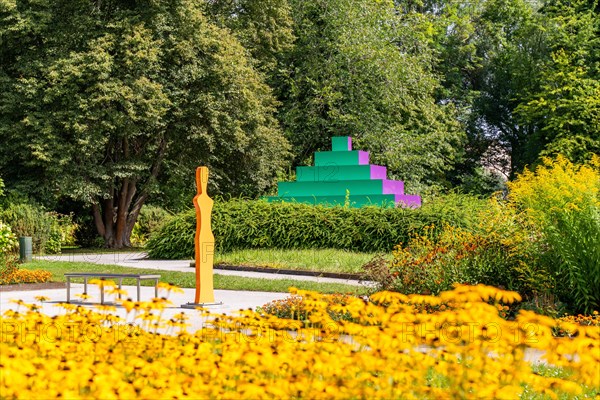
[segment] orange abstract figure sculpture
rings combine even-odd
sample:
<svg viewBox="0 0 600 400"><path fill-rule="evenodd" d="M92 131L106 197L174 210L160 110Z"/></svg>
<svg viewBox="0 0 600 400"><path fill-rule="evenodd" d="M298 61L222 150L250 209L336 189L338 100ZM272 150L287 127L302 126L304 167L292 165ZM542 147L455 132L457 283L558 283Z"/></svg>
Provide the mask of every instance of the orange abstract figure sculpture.
<svg viewBox="0 0 600 400"><path fill-rule="evenodd" d="M211 215L213 204L213 200L207 196L207 184L209 171L207 167L198 167L196 170L196 176L197 194L193 200L196 212L196 216L197 222L195 240L195 261L196 281L195 304L214 303L213 274L214 244L214 238L211 226Z"/></svg>

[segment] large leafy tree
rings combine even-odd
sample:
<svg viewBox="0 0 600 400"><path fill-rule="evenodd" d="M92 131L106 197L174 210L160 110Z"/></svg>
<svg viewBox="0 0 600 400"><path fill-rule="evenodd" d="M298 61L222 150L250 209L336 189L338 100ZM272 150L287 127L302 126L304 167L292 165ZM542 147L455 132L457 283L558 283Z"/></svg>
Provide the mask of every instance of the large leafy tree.
<svg viewBox="0 0 600 400"><path fill-rule="evenodd" d="M209 22L197 2L190 0L164 1L135 1L46 0L34 1L0 0L0 135L5 146L0 150L0 165L8 185L19 186L38 196L70 197L85 202L91 208L98 232L110 247L128 246L130 233L142 206L156 189L163 165L187 171L192 181L194 166L201 164L211 167L212 192L255 194L268 188L283 162L287 145L274 118L275 102L270 91L245 55L245 50L229 32Z"/></svg>
<svg viewBox="0 0 600 400"><path fill-rule="evenodd" d="M486 2L479 25L486 34L486 49L478 91L473 102L473 137L505 154L506 169L514 176L526 166L538 162L540 155L562 153L567 155L574 161L584 161L600 149L599 134L600 62L599 19L592 2L584 1L565 2L551 0L538 5L520 0L491 0Z"/></svg>
<svg viewBox="0 0 600 400"><path fill-rule="evenodd" d="M468 139L465 148L465 157L453 173L453 183L457 184L475 173L483 165L508 175L522 166L523 161L532 153L536 157L539 152L532 139L533 127L516 116L515 110L529 92L538 86L541 60L547 57L547 40L543 31L539 30L539 18L534 3L524 0L490 0L464 1L433 0L421 2L397 1L397 8L405 12L419 13L430 25L434 33L431 45L438 56L434 69L441 77L441 87L437 92L438 101L446 101L455 104L459 119L465 127Z"/></svg>
<svg viewBox="0 0 600 400"><path fill-rule="evenodd" d="M541 28L548 31L550 55L541 66L539 76L540 84L534 91L530 91L516 110L522 120L536 126L538 146L544 149L541 154L563 153L576 161L583 162L590 159L592 154L600 152L600 15L597 9L598 2L577 0L573 1L554 0L549 2L540 10L545 17Z"/></svg>
<svg viewBox="0 0 600 400"><path fill-rule="evenodd" d="M479 145L480 154L486 153L488 163L495 165L510 176L521 171L524 165L537 158L541 149L539 143L536 126L525 121L517 115L516 109L524 100L529 92L535 91L539 84L540 69L548 55L548 41L546 33L540 27L542 18L534 7L533 3L521 0L493 0L485 3L478 29L483 40L478 52L482 60L480 77L474 88L476 92L473 102L473 112L469 128L470 136Z"/></svg>
<svg viewBox="0 0 600 400"><path fill-rule="evenodd" d="M207 15L219 26L227 27L243 45L257 65L259 70L267 75L270 82L274 82L274 78L281 75L282 66L280 62L283 55L292 48L294 39L293 30L292 10L287 0L207 0L206 5Z"/></svg>
<svg viewBox="0 0 600 400"><path fill-rule="evenodd" d="M598 138L598 24L597 1L579 1L565 2L557 0L534 2L519 0L485 0L464 2L434 0L422 2L396 1L397 8L403 12L418 12L430 23L434 31L432 45L438 55L435 69L442 77L442 90L438 90L438 99L456 104L460 119L466 126L468 140L465 161L458 166L456 174L470 174L478 164L483 163L503 171L509 176L521 171L525 166L536 162L541 154L564 153L571 155L573 160L584 160L599 149Z"/></svg>
<svg viewBox="0 0 600 400"><path fill-rule="evenodd" d="M282 104L279 117L288 138L293 145L296 165L306 163L314 151L327 149L330 145L329 137L340 135L349 135L354 137L361 148L371 150L375 161L387 165L393 176L427 184L443 182L445 173L460 158L463 136L455 117L453 105L436 102L435 95L440 83L431 68L434 57L428 45L430 38L426 29L422 29L421 21L413 19L414 15L399 14L390 2L340 0L291 0L295 39L295 47L285 55L284 63L289 75L275 89Z"/></svg>

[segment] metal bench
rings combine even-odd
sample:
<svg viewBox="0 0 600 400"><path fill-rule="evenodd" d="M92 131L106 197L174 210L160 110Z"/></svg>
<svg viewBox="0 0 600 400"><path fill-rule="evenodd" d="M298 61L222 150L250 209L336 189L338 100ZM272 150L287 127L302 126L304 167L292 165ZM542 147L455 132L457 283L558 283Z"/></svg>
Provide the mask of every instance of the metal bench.
<svg viewBox="0 0 600 400"><path fill-rule="evenodd" d="M87 293L88 278L111 279L117 279L119 289L122 289L122 280L126 278L132 278L137 280L137 301L140 301L140 282L143 280L155 280L155 297L158 297L158 282L161 276L156 274L126 274L104 273L65 273L64 275L66 279L67 287L67 303L71 302L70 301L71 278L84 278L84 293ZM101 304L104 304L104 287L101 290ZM119 293L119 299L122 297Z"/></svg>

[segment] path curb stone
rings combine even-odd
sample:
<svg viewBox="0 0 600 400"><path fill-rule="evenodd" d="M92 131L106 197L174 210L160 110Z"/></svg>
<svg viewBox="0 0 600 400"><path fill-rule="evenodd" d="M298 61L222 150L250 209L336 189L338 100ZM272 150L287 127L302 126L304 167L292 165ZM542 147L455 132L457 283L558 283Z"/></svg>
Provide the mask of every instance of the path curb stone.
<svg viewBox="0 0 600 400"><path fill-rule="evenodd" d="M259 272L263 273L280 274L302 276L322 277L329 278L355 280L362 280L362 276L360 274L346 273L339 273L315 271L282 269L276 268L241 265L236 265L220 263L215 265L214 264L214 269L237 271ZM189 263L191 268L195 268L195 264L193 261Z"/></svg>

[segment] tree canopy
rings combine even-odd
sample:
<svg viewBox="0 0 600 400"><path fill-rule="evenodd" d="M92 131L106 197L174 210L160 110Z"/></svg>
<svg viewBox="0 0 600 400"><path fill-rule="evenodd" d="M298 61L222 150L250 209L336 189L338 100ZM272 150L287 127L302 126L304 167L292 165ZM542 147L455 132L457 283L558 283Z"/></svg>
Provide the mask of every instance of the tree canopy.
<svg viewBox="0 0 600 400"><path fill-rule="evenodd" d="M591 159L592 155L600 153L600 15L592 2L578 0L569 2L558 0L544 6L541 11L546 16L543 27L548 33L550 55L540 67L539 86L526 97L516 110L521 119L536 126L539 132L539 147L543 147L542 154L562 153L576 161L581 162Z"/></svg>
<svg viewBox="0 0 600 400"><path fill-rule="evenodd" d="M129 235L141 207L156 188L158 176L166 161L191 172L200 164L211 167L211 183L215 191L246 194L256 193L270 186L286 155L287 145L274 117L275 101L270 90L245 55L244 49L230 33L210 22L197 2L184 0L169 2L141 1L90 2L85 0L29 2L2 0L0 29L2 68L0 74L0 134L6 146L1 156L5 176L20 186L41 196L69 196L92 206L98 231L112 247L129 245Z"/></svg>
<svg viewBox="0 0 600 400"><path fill-rule="evenodd" d="M430 184L443 179L444 172L449 169L460 155L464 135L455 117L453 105L436 102L434 94L440 83L430 68L435 56L427 45L427 33L418 28L419 20L412 15L400 15L390 2L362 2L347 0L315 1L293 1L292 3L296 41L294 48L286 55L286 65L289 69L289 79L275 90L282 102L280 118L287 136L294 147L296 163L305 163L314 150L327 150L330 137L343 134L352 135L360 147L372 151L374 162L385 164L393 176L406 179L411 182L426 182Z"/></svg>

